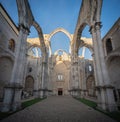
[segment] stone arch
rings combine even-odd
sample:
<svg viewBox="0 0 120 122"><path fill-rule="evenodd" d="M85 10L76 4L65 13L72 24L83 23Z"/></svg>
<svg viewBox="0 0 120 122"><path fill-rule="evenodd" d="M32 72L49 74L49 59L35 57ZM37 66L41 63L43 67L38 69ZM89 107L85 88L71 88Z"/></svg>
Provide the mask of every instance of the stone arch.
<svg viewBox="0 0 120 122"><path fill-rule="evenodd" d="M36 31L37 30L40 41L41 46L41 50L44 56L46 56L46 52L47 54L46 49L46 48L43 35L42 30L38 23L35 21L34 17L30 8L29 2L24 0L17 0L18 12L19 18L19 22L20 28L22 26L24 28L29 31L29 30L31 26L35 27Z"/></svg>
<svg viewBox="0 0 120 122"><path fill-rule="evenodd" d="M92 53L90 54L93 54L93 49L91 45L81 45L78 50L78 53L80 49L84 47L90 49L88 50ZM85 54L83 53L86 53L82 51L83 55L82 55L84 58Z"/></svg>
<svg viewBox="0 0 120 122"><path fill-rule="evenodd" d="M79 15L78 20L75 31L72 43L72 53L75 55L77 55L78 49L80 44L78 44L82 42L80 41L82 32L86 25L87 27L87 24L90 28L91 30L91 26L92 27L98 22L100 22L100 16L102 4L102 1L100 0L87 0L89 1L83 0L81 6Z"/></svg>
<svg viewBox="0 0 120 122"><path fill-rule="evenodd" d="M3 99L4 89L5 85L10 81L11 77L11 75L13 67L13 63L14 63L12 59L9 57L2 56L4 57L0 57L0 99Z"/></svg>
<svg viewBox="0 0 120 122"><path fill-rule="evenodd" d="M40 45L34 44L32 45L30 45L27 50L27 54L29 55L32 49L35 48L37 49L36 52L37 53L36 56L34 55L36 57L42 57L42 53Z"/></svg>
<svg viewBox="0 0 120 122"><path fill-rule="evenodd" d="M29 74L26 78L25 82L24 91L27 92L28 96L33 96L34 84L34 78L30 75Z"/></svg>
<svg viewBox="0 0 120 122"><path fill-rule="evenodd" d="M32 45L31 45L26 49L28 50L34 47L38 47L41 48L40 45L34 44Z"/></svg>
<svg viewBox="0 0 120 122"><path fill-rule="evenodd" d="M40 41L41 46L41 50L44 55L46 55L47 51L45 44L43 35L41 27L39 25L36 21L33 21L33 25L36 29L37 30Z"/></svg>
<svg viewBox="0 0 120 122"><path fill-rule="evenodd" d="M91 75L87 77L86 83L86 87L88 92L88 96L95 96L95 80L93 75Z"/></svg>
<svg viewBox="0 0 120 122"><path fill-rule="evenodd" d="M49 34L48 41L50 41L51 37L57 33L59 32L63 32L69 39L71 43L72 39L71 35L68 31L63 28L58 28L56 29ZM51 46L49 49L52 55L52 51ZM69 49L69 52L71 52L71 46Z"/></svg>
<svg viewBox="0 0 120 122"><path fill-rule="evenodd" d="M80 42L81 40L79 47L80 48L84 46L84 47L88 48L91 52L92 54L94 52L93 47L92 38L90 41L90 39L86 41L87 40L81 39Z"/></svg>
<svg viewBox="0 0 120 122"><path fill-rule="evenodd" d="M67 35L71 42L72 38L69 32L63 28L58 28L56 29L52 32L50 34L48 38L48 41L50 41L51 37L55 34L59 32L63 32L66 36Z"/></svg>

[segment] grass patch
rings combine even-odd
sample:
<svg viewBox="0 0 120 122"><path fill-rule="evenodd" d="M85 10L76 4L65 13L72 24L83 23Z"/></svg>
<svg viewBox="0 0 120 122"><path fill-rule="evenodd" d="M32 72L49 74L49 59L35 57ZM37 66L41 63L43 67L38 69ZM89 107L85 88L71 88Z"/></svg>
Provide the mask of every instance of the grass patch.
<svg viewBox="0 0 120 122"><path fill-rule="evenodd" d="M89 106L90 107L91 107L96 110L107 115L113 119L118 120L116 121L120 122L120 112L119 111L113 112L103 111L98 109L97 107L97 103L83 98L74 98L85 104Z"/></svg>
<svg viewBox="0 0 120 122"><path fill-rule="evenodd" d="M87 100L83 98L77 98L78 100L87 105L95 109L97 107L97 103L89 100Z"/></svg>
<svg viewBox="0 0 120 122"><path fill-rule="evenodd" d="M42 100L46 98L40 99L42 98L37 98L35 99L31 99L33 100L26 101L22 103L22 107L23 109L36 103L41 101Z"/></svg>
<svg viewBox="0 0 120 122"><path fill-rule="evenodd" d="M39 102L43 100L44 99L46 98L40 99L42 98L34 98L36 99L29 100L21 103L21 109L14 112L0 112L0 120L1 120L15 113L20 111L21 110L22 110L27 107Z"/></svg>

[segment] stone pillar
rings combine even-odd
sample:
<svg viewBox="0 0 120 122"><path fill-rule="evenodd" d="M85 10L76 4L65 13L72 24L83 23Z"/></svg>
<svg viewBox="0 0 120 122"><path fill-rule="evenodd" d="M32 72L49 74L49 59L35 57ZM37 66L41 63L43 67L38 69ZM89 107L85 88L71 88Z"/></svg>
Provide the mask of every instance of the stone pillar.
<svg viewBox="0 0 120 122"><path fill-rule="evenodd" d="M85 53L86 47L83 47L82 53L82 57L86 56L85 55Z"/></svg>
<svg viewBox="0 0 120 122"><path fill-rule="evenodd" d="M80 95L79 82L78 68L78 62L77 58L75 58L72 65L73 65L74 71L73 72L74 76L73 74L74 78L73 82L72 80L73 84L74 96L77 97L81 96Z"/></svg>
<svg viewBox="0 0 120 122"><path fill-rule="evenodd" d="M10 111L8 110L12 110L14 111L20 108L21 106L21 97L22 85L23 75L22 75L24 71L25 56L26 52L26 41L28 34L29 30L25 28L22 26L20 26L20 28L17 44L16 46L17 50L15 56L15 60L12 72L12 74L10 82L6 85L5 89L5 93L4 98L2 111L5 112Z"/></svg>
<svg viewBox="0 0 120 122"><path fill-rule="evenodd" d="M93 61L94 71L95 83L96 87L98 82L96 81L98 81L97 78L96 67L96 63L94 55L94 52L92 55Z"/></svg>
<svg viewBox="0 0 120 122"><path fill-rule="evenodd" d="M81 75L83 75L82 78L82 84L81 93L81 97L84 98L85 97L86 87L86 77L85 73L86 75L85 70L85 60L83 58L82 62L82 66L81 64L83 74Z"/></svg>
<svg viewBox="0 0 120 122"><path fill-rule="evenodd" d="M96 65L95 66L97 82L98 82L97 85L97 90L99 87L100 92L98 92L100 96L98 96L99 100L102 100L98 102L100 103L99 104L100 108L105 109L103 110L115 111L116 109L113 93L113 89L109 89L109 88L111 85L111 84L108 74L107 68L105 62L104 56L103 47L101 39L101 31L100 33L101 24L100 22L96 22L93 26L91 26L90 30L92 35L94 50L94 55L95 53L94 60ZM110 95L109 93L108 95L108 91L112 94Z"/></svg>
<svg viewBox="0 0 120 122"><path fill-rule="evenodd" d="M46 97L47 93L46 93L48 89L47 90L47 86L48 82L47 84L48 78L48 73L47 62L43 61L42 64L42 79L40 93L40 97L42 98Z"/></svg>
<svg viewBox="0 0 120 122"><path fill-rule="evenodd" d="M36 61L35 72L37 73L34 75L34 79L35 83L34 81L34 87L33 94L35 98L39 98L40 96L40 92L39 94L40 90L39 92L40 87L41 75L40 71L43 71L41 69L40 62L40 58L37 58Z"/></svg>

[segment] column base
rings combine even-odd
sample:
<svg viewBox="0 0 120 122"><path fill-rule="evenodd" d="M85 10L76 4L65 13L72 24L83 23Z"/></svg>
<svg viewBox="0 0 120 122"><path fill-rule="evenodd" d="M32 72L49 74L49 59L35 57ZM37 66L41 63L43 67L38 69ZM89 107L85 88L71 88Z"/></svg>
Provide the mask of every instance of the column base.
<svg viewBox="0 0 120 122"><path fill-rule="evenodd" d="M33 92L33 96L36 98L40 98L40 90L34 90Z"/></svg>
<svg viewBox="0 0 120 122"><path fill-rule="evenodd" d="M46 89L40 89L40 98L46 98L48 95L48 91L50 90Z"/></svg>
<svg viewBox="0 0 120 122"><path fill-rule="evenodd" d="M83 89L81 91L81 95L80 96L81 98L85 98L87 95L87 90Z"/></svg>
<svg viewBox="0 0 120 122"><path fill-rule="evenodd" d="M80 91L82 90L78 89L73 89L69 90L70 94L74 97L78 97L76 98L80 97Z"/></svg>
<svg viewBox="0 0 120 122"><path fill-rule="evenodd" d="M117 104L115 102L113 92L113 87L111 86L105 85L107 86L98 86L96 87L97 93L98 103L97 104L99 109L100 109L111 112L119 110L117 108Z"/></svg>
<svg viewBox="0 0 120 122"><path fill-rule="evenodd" d="M19 109L21 109L21 96L22 86L19 84L7 84L5 87L4 97L2 111L1 109L2 112L15 111Z"/></svg>

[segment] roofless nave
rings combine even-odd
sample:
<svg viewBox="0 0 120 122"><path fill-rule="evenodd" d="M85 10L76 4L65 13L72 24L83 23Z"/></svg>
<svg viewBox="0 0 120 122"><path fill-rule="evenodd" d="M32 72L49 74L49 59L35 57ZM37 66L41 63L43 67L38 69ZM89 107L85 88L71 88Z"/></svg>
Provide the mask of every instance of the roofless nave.
<svg viewBox="0 0 120 122"><path fill-rule="evenodd" d="M83 0L78 17L78 20L76 26L75 33L71 34L66 30L62 28L58 28L49 34L43 34L42 29L35 19L27 0L16 0L17 4L19 19L19 26L17 28L1 4L0 7L0 38L1 42L0 49L0 97L2 104L0 107L0 111L6 112L12 110L14 111L20 108L21 104L21 100L33 96L37 98L43 98L47 96L54 95L71 95L75 97L79 97L83 98L90 97L97 99L97 104L99 108L110 111L116 111L119 105L120 95L120 87L119 83L120 79L119 74L120 76L120 45L119 41L120 35L120 18L118 20L104 38L101 41L101 23L100 19L102 4L102 0ZM53 53L51 47L51 43L50 38L58 32L62 32L67 35L70 40L69 53L65 52L64 50L60 49ZM87 48L91 51L92 59L84 59L84 48L83 49L82 55L78 55L79 51L83 47ZM38 38L27 38L31 27L35 27L38 33ZM86 26L89 26L90 32L92 38L81 37L83 31Z"/></svg>

